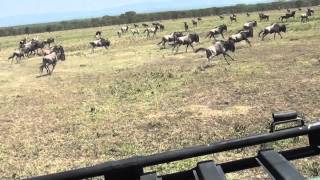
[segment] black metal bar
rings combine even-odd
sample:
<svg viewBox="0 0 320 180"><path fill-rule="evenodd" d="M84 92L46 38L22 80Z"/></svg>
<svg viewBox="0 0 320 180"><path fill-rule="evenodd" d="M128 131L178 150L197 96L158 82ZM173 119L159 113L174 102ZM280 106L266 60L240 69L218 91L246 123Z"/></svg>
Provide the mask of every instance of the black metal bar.
<svg viewBox="0 0 320 180"><path fill-rule="evenodd" d="M198 163L196 172L199 178L199 180L225 180L225 176L221 168L221 166L217 166L213 161L209 161L205 162L202 162Z"/></svg>
<svg viewBox="0 0 320 180"><path fill-rule="evenodd" d="M260 165L256 159L258 158L256 157L252 157L248 158L224 163L218 165L221 166L221 167L224 173L229 173L253 168L261 166ZM307 147L303 147L297 149L280 152L280 154L290 161L308 157L318 155L320 154L320 150L319 148ZM192 170L188 170L188 171L179 172L177 173L164 175L163 177L166 177L162 180L194 180L192 172Z"/></svg>
<svg viewBox="0 0 320 180"><path fill-rule="evenodd" d="M305 179L294 167L291 163L280 154L276 152L273 150L262 150L264 151L260 151L257 159L261 166L263 166L270 176L277 180L305 180Z"/></svg>
<svg viewBox="0 0 320 180"><path fill-rule="evenodd" d="M219 142L211 145L205 146L200 146L192 147L180 150L170 151L158 154L153 155L130 158L123 160L109 162L100 164L92 167L88 167L64 172L43 176L31 178L36 180L39 179L44 180L48 179L52 180L71 179L80 179L97 176L104 175L109 172L140 167L144 167L161 164L194 157L226 151L256 145L279 140L291 138L299 136L306 135L320 131L320 123L316 123L308 126L301 127L297 128L289 129L281 131L259 135L255 135L240 139L236 139L227 141Z"/></svg>

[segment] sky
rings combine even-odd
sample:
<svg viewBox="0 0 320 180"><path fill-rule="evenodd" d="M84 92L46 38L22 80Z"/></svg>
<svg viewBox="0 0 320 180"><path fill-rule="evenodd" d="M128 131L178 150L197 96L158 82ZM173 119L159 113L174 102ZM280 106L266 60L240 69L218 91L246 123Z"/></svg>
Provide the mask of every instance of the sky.
<svg viewBox="0 0 320 180"><path fill-rule="evenodd" d="M106 15L118 15L127 11L135 11L139 13L148 12L152 12L172 10L182 10L212 7L218 7L243 3L247 4L267 1L269 0L53 0L49 1L41 0L1 0L0 11L0 27L19 25L38 23L51 22L65 20L98 17Z"/></svg>

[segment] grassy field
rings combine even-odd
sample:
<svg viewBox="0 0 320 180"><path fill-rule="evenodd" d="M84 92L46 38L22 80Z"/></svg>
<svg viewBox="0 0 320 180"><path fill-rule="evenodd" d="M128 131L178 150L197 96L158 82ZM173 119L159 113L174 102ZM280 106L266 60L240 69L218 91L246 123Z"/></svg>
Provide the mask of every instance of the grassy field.
<svg viewBox="0 0 320 180"><path fill-rule="evenodd" d="M271 16L270 22L258 22L251 48L243 42L236 45L236 52L232 55L235 59L229 67L221 57L216 58L211 67L204 70L200 68L207 62L204 53L184 52L184 48L180 49L181 53L174 55L170 49L162 49L157 44L163 35L176 31L183 30L183 22L187 21L191 23L191 19L161 21L166 27L165 31L158 34L155 38L147 40L144 35L133 37L130 33L118 39L116 32L121 26L104 27L39 34L39 38L56 37L58 43L65 47L67 61L59 62L53 75L38 78L41 57L36 57L25 60L18 64L12 64L6 60L24 36L4 37L0 38L0 175L1 179L12 179L39 175L73 169L111 160L121 159L135 155L144 155L196 145L208 144L225 139L235 138L256 133L267 132L273 111L293 109L305 113L308 118L320 117L320 43L320 10L316 8L316 15L307 23L300 23L299 18L287 21L288 30L283 39L278 38L274 41L269 35L264 42L258 39L257 32L272 22L276 22L284 10L268 12ZM213 159L218 163L254 155L260 147L253 147L249 149L223 153L155 167L150 169L166 173L194 167L200 159ZM216 17L204 17L198 27L190 30L200 34L200 42L196 47L208 47L212 42L204 38L207 31L223 22ZM293 161L303 174L310 177L320 175L320 157ZM103 30L103 37L108 37L112 43L110 50L98 49L93 55L88 45L97 30ZM231 23L227 17L224 21L228 26L227 36L235 33L247 20L259 19L256 12L249 18L242 14L238 14L238 23ZM267 177L261 168L227 175L231 179L250 179L253 174L263 179ZM274 149L284 149L305 144L306 140L302 138L297 143L290 140L273 143Z"/></svg>

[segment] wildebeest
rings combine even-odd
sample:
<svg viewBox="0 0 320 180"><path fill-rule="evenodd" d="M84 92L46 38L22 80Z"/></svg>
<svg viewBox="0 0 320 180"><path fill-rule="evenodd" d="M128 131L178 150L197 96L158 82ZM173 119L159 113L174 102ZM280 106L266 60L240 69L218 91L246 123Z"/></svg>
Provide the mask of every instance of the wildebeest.
<svg viewBox="0 0 320 180"><path fill-rule="evenodd" d="M159 30L162 31L164 31L165 27L163 24L159 24L158 27L159 25Z"/></svg>
<svg viewBox="0 0 320 180"><path fill-rule="evenodd" d="M50 54L43 57L42 64L39 69L40 69L40 73L42 73L44 68L47 70L47 74L49 74L51 75L55 68L57 62L60 60L64 61L65 59L64 48L61 46L55 46ZM51 72L49 66L52 65L52 69Z"/></svg>
<svg viewBox="0 0 320 180"><path fill-rule="evenodd" d="M129 28L129 26L124 26L122 27L121 28L121 32L124 33L128 32Z"/></svg>
<svg viewBox="0 0 320 180"><path fill-rule="evenodd" d="M249 29L253 28L257 26L257 21L248 21L250 22L246 22L243 27L243 29Z"/></svg>
<svg viewBox="0 0 320 180"><path fill-rule="evenodd" d="M119 38L121 37L122 33L122 31L120 30L116 32L118 33L117 34Z"/></svg>
<svg viewBox="0 0 320 180"><path fill-rule="evenodd" d="M197 27L198 23L196 20L192 19L192 21L193 27Z"/></svg>
<svg viewBox="0 0 320 180"><path fill-rule="evenodd" d="M133 36L136 34L139 35L140 33L139 29L135 28L136 29L132 29L130 30Z"/></svg>
<svg viewBox="0 0 320 180"><path fill-rule="evenodd" d="M259 17L260 21L264 20L269 21L269 15L267 15L263 13L259 13Z"/></svg>
<svg viewBox="0 0 320 180"><path fill-rule="evenodd" d="M107 39L101 38L98 40L96 40L89 43L91 45L92 49L92 53L94 52L94 48L99 47L104 47L105 49L109 49L108 48L111 44L111 42Z"/></svg>
<svg viewBox="0 0 320 180"><path fill-rule="evenodd" d="M166 44L168 42L174 42L175 39L179 37L182 37L183 35L183 33L181 32L173 32L175 33L171 33L170 35L163 36L161 42L158 43L159 46L161 43L164 49Z"/></svg>
<svg viewBox="0 0 320 180"><path fill-rule="evenodd" d="M43 44L48 44L49 48L50 46L52 45L50 44L55 42L55 39L53 38L49 38L43 42L45 43Z"/></svg>
<svg viewBox="0 0 320 180"><path fill-rule="evenodd" d="M281 19L282 23L285 18L286 22L289 18L293 17L294 19L296 11L292 11L291 13L287 13L283 16L280 16L279 19L280 21Z"/></svg>
<svg viewBox="0 0 320 180"><path fill-rule="evenodd" d="M223 20L224 18L224 16L220 15L219 16L220 20Z"/></svg>
<svg viewBox="0 0 320 180"><path fill-rule="evenodd" d="M235 42L240 42L244 40L251 46L251 44L249 40L248 39L248 38L253 37L253 28L250 28L248 29L240 31L238 34L231 35L229 38L229 40L233 40Z"/></svg>
<svg viewBox="0 0 320 180"><path fill-rule="evenodd" d="M237 22L237 17L232 15L231 17L230 15L230 21L233 22L233 21Z"/></svg>
<svg viewBox="0 0 320 180"><path fill-rule="evenodd" d="M259 34L259 36L260 38L262 33L262 39L260 40L264 40L264 37L269 34L274 34L274 40L276 36L276 34L280 34L278 35L282 38L281 32L286 32L286 26L283 24L273 23L275 24L271 24L273 25L267 27L262 30L261 31Z"/></svg>
<svg viewBox="0 0 320 180"><path fill-rule="evenodd" d="M102 32L101 31L97 31L95 35L95 37L97 40L101 38Z"/></svg>
<svg viewBox="0 0 320 180"><path fill-rule="evenodd" d="M197 19L198 21L202 21L202 18L198 17Z"/></svg>
<svg viewBox="0 0 320 180"><path fill-rule="evenodd" d="M34 54L34 56L37 52L38 54L38 49L40 49L44 48L46 43L43 41L35 40L37 39L33 39L29 42L23 41L20 42L20 48L21 48L25 49L25 53L28 57L32 54ZM23 44L21 43L26 42Z"/></svg>
<svg viewBox="0 0 320 180"><path fill-rule="evenodd" d="M227 51L231 51L234 52L235 50L235 42L232 40L229 40L225 41L217 41L214 45L207 48L200 48L195 51L197 53L201 51L205 51L207 56L207 59L209 62L215 57L222 54L224 58L228 65L230 65L230 64L227 59L226 56L230 57L233 61L234 60L227 52Z"/></svg>
<svg viewBox="0 0 320 180"><path fill-rule="evenodd" d="M25 50L24 48L20 48L20 49L15 50L12 55L8 58L8 60L13 59L11 60L11 64L13 63L14 57L17 63L21 60L21 57L22 59L25 55Z"/></svg>
<svg viewBox="0 0 320 180"><path fill-rule="evenodd" d="M215 35L220 34L223 38L224 40L224 37L223 32L226 31L227 31L227 26L224 24L221 25L211 30L207 33L206 38L208 37L211 38L213 37L216 41Z"/></svg>
<svg viewBox="0 0 320 180"><path fill-rule="evenodd" d="M184 22L184 28L186 33L189 29L189 27L187 23L188 22Z"/></svg>
<svg viewBox="0 0 320 180"><path fill-rule="evenodd" d="M175 37L174 43L172 51L176 48L176 54L178 51L180 46L182 45L186 45L186 53L189 46L191 46L194 51L193 43L197 43L200 42L200 39L198 34L194 33L191 34L189 34L185 36L179 37Z"/></svg>
<svg viewBox="0 0 320 180"><path fill-rule="evenodd" d="M138 28L140 26L138 24L134 24L134 28Z"/></svg>
<svg viewBox="0 0 320 180"><path fill-rule="evenodd" d="M250 17L250 13L246 12L248 13L246 13L247 17Z"/></svg>
<svg viewBox="0 0 320 180"><path fill-rule="evenodd" d="M141 25L145 28L149 27L149 25L144 23Z"/></svg>
<svg viewBox="0 0 320 180"><path fill-rule="evenodd" d="M156 26L152 28L149 28L145 29L144 33L148 32L147 33L147 38L149 38L151 33L152 35L153 33L153 38L155 36L159 28L160 27Z"/></svg>

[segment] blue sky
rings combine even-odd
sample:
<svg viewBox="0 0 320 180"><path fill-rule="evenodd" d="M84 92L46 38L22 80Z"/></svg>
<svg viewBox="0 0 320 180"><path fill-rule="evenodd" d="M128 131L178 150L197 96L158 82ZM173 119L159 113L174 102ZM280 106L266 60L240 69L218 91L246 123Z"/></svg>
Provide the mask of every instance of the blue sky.
<svg viewBox="0 0 320 180"><path fill-rule="evenodd" d="M7 26L27 24L65 20L81 18L96 17L107 15L117 15L127 11L133 10L139 12L150 12L172 10L178 10L202 8L208 7L229 5L243 3L249 4L250 3L264 2L269 0L173 0L175 1L169 0L53 0L49 1L41 0L1 0L0 13L0 27Z"/></svg>

